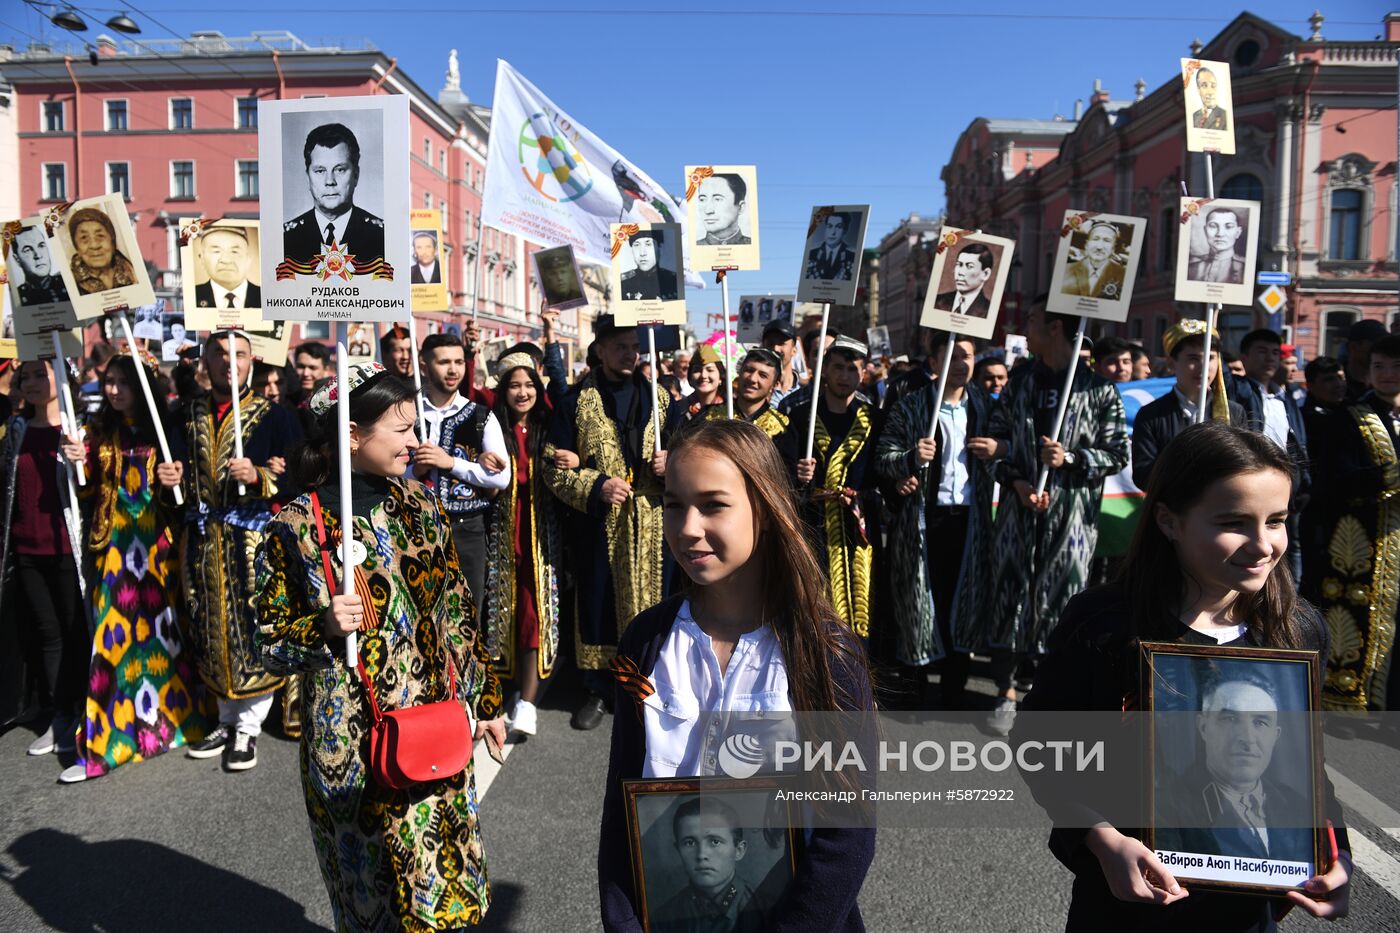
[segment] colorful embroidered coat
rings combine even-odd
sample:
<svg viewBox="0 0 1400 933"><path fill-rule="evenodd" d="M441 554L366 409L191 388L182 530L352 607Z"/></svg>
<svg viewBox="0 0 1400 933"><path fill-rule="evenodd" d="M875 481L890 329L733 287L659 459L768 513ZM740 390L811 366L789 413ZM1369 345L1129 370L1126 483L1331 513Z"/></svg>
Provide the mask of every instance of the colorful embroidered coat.
<svg viewBox="0 0 1400 933"><path fill-rule="evenodd" d="M326 581L308 494L291 502L270 522L256 563L261 660L277 675L301 675L303 711L301 762L305 800L314 842L338 930L356 933L417 933L458 928L479 923L489 904L489 893L472 767L444 780L400 790L383 789L367 776L369 732L374 721L359 673L345 668L343 639L329 645L322 629L331 594ZM361 567L375 611L366 618L379 624L359 636L359 654L382 710L396 710L447 699L449 651L457 672L457 697L478 721L498 717L502 695L483 642L475 636L473 603L460 569L448 521L435 497L418 481L393 479L383 501L355 519L355 537L369 552ZM323 506L325 530L334 547L340 540L336 508Z"/></svg>
<svg viewBox="0 0 1400 933"><path fill-rule="evenodd" d="M802 516L810 530L828 574L828 593L840 617L862 638L869 637L873 549L867 533L859 494L873 483L872 464L878 430L876 409L857 398L850 403L854 417L845 436L833 439L823 414L816 420L813 447L816 469L813 482L798 487L802 503ZM794 460L805 452L806 433L811 420L811 401L798 404L788 415L782 450L795 451ZM844 505L839 493L847 489L856 493L851 506Z"/></svg>
<svg viewBox="0 0 1400 933"><path fill-rule="evenodd" d="M181 538L179 561L187 622L201 679L216 697L241 698L264 695L277 689L282 679L265 671L253 645L255 633L253 559L274 500L283 494L283 477L273 473L266 465L271 456L286 458L290 445L301 436L299 426L291 412L247 391L241 401L244 454L257 466L258 480L240 496L237 483L229 478L227 465L234 453L232 413L216 418L212 396L197 397L188 405L182 427L170 438L174 452L185 460L185 524Z"/></svg>
<svg viewBox="0 0 1400 933"><path fill-rule="evenodd" d="M921 667L941 658L952 648L970 650L960 639L978 635L979 611L990 596L985 587L991 576L992 508L994 481L985 462L970 457L968 468L971 498L963 557L951 607L951 629L958 644L950 646L943 644L936 618L929 575L926 531L928 496L936 493L946 445L941 425L938 437L938 457L924 470L917 469L914 452L918 439L927 436L936 395L936 382L926 381L923 386L899 399L890 410L876 446L875 469L886 489L885 503L890 512L886 554L889 572L889 605L896 635L896 655L901 664ZM968 406L967 437L984 436L995 402L977 386L970 383L965 390ZM920 476L919 490L911 496L898 496L893 490L910 475Z"/></svg>
<svg viewBox="0 0 1400 933"><path fill-rule="evenodd" d="M1114 385L1082 365L1076 370L1060 441L1077 458L1075 463L1049 472L1050 510L1042 515L1023 506L1011 487L1017 479L1036 484L1041 463L1039 437L1035 426L1036 364L1016 368L993 413L988 435L1010 443L1009 455L997 463L996 475L1001 487L992 550L994 581L990 601L973 632L956 634L958 642L978 651L990 646L1008 647L1017 652L1045 653L1048 638L1067 602L1085 587L1097 540L1097 525L1104 481L1127 466L1130 444L1123 405ZM1057 393L1064 387L1057 373Z"/></svg>
<svg viewBox="0 0 1400 933"><path fill-rule="evenodd" d="M785 433L791 418L767 402L750 418L744 418L736 404L734 419L748 421L763 430L770 438L777 439ZM703 417L707 420L725 420L727 408L723 400L710 406L705 411Z"/></svg>

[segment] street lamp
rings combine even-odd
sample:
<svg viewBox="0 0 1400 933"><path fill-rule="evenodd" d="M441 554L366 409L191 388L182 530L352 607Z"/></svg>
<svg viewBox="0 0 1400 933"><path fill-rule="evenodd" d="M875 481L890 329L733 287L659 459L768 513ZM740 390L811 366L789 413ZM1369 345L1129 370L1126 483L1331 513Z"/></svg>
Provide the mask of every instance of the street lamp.
<svg viewBox="0 0 1400 933"><path fill-rule="evenodd" d="M50 16L50 20L54 25L66 30L77 32L82 32L88 30L88 25L73 7L67 6L55 12Z"/></svg>
<svg viewBox="0 0 1400 933"><path fill-rule="evenodd" d="M112 30L126 34L139 34L141 31L139 26L127 15L125 11L122 11L107 21L106 26Z"/></svg>

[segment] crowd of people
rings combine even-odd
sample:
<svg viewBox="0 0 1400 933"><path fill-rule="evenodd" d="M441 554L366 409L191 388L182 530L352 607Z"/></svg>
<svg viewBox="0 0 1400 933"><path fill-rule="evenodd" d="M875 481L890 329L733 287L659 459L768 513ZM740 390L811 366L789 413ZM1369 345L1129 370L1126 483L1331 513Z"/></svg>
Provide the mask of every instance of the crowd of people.
<svg viewBox="0 0 1400 933"><path fill-rule="evenodd" d="M31 723L30 755L76 754L57 779L76 783L177 748L237 773L257 766L257 740L269 716L303 742L302 772L316 849L340 929L453 929L477 922L490 903L469 762L409 795L379 782L368 739L387 712L456 697L475 736L498 748L508 731L537 735L539 698L560 671L575 672L582 688L571 726L594 730L615 712L600 858L601 907L607 929L639 929L621 822L622 779L714 775L717 736L696 731L697 709L836 710L975 708L966 684L977 658L997 687L986 728L1010 735L1027 688L1034 709L1097 709L1121 696L1088 692L1092 626L1269 646L1322 648L1330 708L1387 710L1400 696L1390 661L1400 579L1400 525L1389 516L1400 473L1400 338L1365 320L1348 335L1345 360L1314 358L1300 387L1279 334L1254 330L1226 353L1201 321L1179 321L1157 352L1108 336L1075 357L1076 318L1035 310L1025 325L1029 359L1013 360L971 338L927 331L923 358L891 366L852 336L775 322L731 364L710 344L643 361L638 330L600 316L584 370L572 379L548 312L541 341L507 348L485 374L478 330L427 336L417 348L398 326L382 336L378 363L357 363L339 387L331 351L318 341L297 345L286 367L255 362L246 336L214 334L168 378L153 358L96 347L73 394L86 400L83 430L64 433L54 367L38 361L12 365L0 457L6 479L0 719ZM1170 529L1241 474L1282 476L1260 511L1270 532L1252 577L1216 579L1214 602L1182 589L1222 571L1190 562ZM808 867L776 910L794 929L861 930L856 898L876 844L874 829L815 832L807 840ZM1102 870L1071 908L1088 918L1106 897L1173 904L1185 896L1141 843L1108 826L1055 850L1078 874L1087 851ZM1128 465L1147 502L1127 555L1097 549L1104 482ZM354 594L342 595L340 445L350 449ZM1130 433L1118 382L1171 374L1173 389L1139 411ZM1313 913L1344 912L1347 871L1333 866L1303 900ZM152 415L139 388L138 366L168 406ZM338 393L349 392L350 436L338 434ZM343 663L348 635L358 635L359 669ZM1140 929L1142 913L1126 909L1115 928ZM1195 428L1203 381L1210 425ZM170 440L171 459L162 456L155 417ZM1287 598L1255 600L1266 584Z"/></svg>

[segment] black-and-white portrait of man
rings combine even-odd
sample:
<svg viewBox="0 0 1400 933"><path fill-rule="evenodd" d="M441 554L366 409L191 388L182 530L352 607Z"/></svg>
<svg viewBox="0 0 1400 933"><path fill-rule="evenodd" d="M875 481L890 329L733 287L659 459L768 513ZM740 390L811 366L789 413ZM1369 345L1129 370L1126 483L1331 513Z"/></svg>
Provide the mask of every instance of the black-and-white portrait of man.
<svg viewBox="0 0 1400 933"><path fill-rule="evenodd" d="M19 306L30 306L69 301L69 295L57 267L54 263L44 229L40 224L19 229L10 246L11 263L10 274L17 283L16 293Z"/></svg>
<svg viewBox="0 0 1400 933"><path fill-rule="evenodd" d="M747 210L747 184L739 174L725 172L712 175L702 180L698 185L696 213L701 231L696 243L700 245L716 246L725 245L750 245L753 240L740 229Z"/></svg>
<svg viewBox="0 0 1400 933"><path fill-rule="evenodd" d="M1206 253L1193 255L1188 268L1188 279L1200 282L1243 284L1245 280L1246 257L1237 248L1248 229L1249 217L1248 211L1231 207L1209 207L1192 221L1203 233L1206 246Z"/></svg>
<svg viewBox="0 0 1400 933"><path fill-rule="evenodd" d="M309 264L336 246L352 255L362 265L384 257L384 223L380 217L355 204L355 193L360 181L360 145L354 133L342 123L327 123L315 127L306 136L303 149L305 183L315 206L284 224L284 254L292 262Z"/></svg>

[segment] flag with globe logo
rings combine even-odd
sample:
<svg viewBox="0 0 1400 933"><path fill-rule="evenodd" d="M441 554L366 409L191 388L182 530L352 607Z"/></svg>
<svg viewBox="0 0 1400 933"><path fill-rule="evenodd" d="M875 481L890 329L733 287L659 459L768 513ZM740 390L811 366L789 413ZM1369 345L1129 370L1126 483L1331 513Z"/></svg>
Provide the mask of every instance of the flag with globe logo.
<svg viewBox="0 0 1400 933"><path fill-rule="evenodd" d="M685 210L667 190L565 112L503 59L498 61L482 212L482 224L549 246L572 245L579 260L609 266L610 224L635 222L686 224Z"/></svg>

